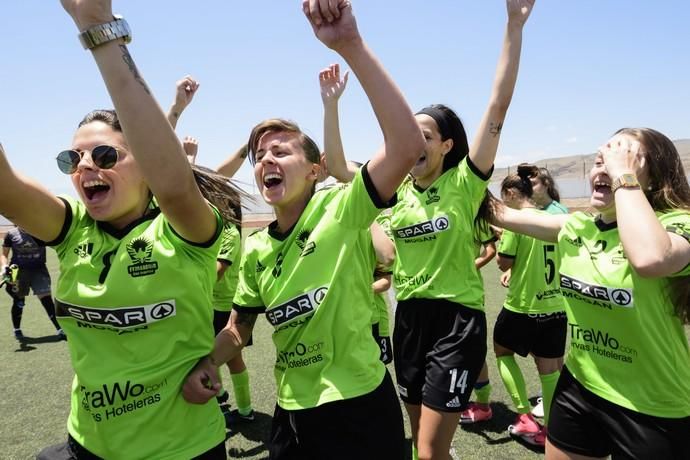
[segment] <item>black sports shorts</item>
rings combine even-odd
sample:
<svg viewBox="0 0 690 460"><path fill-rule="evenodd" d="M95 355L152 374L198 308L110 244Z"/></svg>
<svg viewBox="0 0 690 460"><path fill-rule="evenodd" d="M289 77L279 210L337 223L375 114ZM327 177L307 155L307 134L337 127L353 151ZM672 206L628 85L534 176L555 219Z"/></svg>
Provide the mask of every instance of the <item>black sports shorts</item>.
<svg viewBox="0 0 690 460"><path fill-rule="evenodd" d="M516 313L503 307L498 316L494 327L493 338L494 342L524 357L531 353L536 357L549 358L559 358L564 356L567 331L567 320L565 312L559 312L543 314L530 314Z"/></svg>
<svg viewBox="0 0 690 460"><path fill-rule="evenodd" d="M465 409L485 359L487 349L486 342L487 334L485 312L442 299L410 299L399 302L396 310L393 340L394 362L400 397L404 402L414 405L422 404L436 410L446 412L459 412Z"/></svg>
<svg viewBox="0 0 690 460"><path fill-rule="evenodd" d="M549 441L561 450L585 456L604 457L611 455L613 459L690 460L690 416L682 418L662 418L636 412L613 403L594 394L577 381L565 366L562 371L556 388L551 406L548 436ZM644 384L644 382L631 382L631 384Z"/></svg>

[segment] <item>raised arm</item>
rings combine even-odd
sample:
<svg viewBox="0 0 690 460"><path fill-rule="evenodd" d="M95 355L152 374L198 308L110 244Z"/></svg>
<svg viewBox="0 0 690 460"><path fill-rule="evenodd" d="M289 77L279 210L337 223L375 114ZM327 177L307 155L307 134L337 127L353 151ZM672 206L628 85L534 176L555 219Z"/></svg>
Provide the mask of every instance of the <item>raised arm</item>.
<svg viewBox="0 0 690 460"><path fill-rule="evenodd" d="M499 59L490 99L487 109L483 116L469 152L469 156L473 164L482 172L486 174L490 172L494 162L504 121L513 95L518 73L522 43L522 34L524 25L530 14L535 0L507 0L508 20L501 55Z"/></svg>
<svg viewBox="0 0 690 460"><path fill-rule="evenodd" d="M122 126L125 138L150 190L156 198L161 209L176 232L188 241L201 243L209 241L217 231L216 216L200 192L179 140L170 124L138 70L123 40L119 39L107 42L93 48L92 52L112 100ZM61 0L65 9L72 17L80 31L114 20L110 0Z"/></svg>
<svg viewBox="0 0 690 460"><path fill-rule="evenodd" d="M247 144L243 144L232 154L223 161L217 168L217 172L222 175L230 178L234 176L240 168L246 158L248 154L248 148Z"/></svg>
<svg viewBox="0 0 690 460"><path fill-rule="evenodd" d="M199 83L192 76L186 76L176 82L176 89L175 98L167 114L167 118L171 126L175 129L180 118L183 112L192 101L196 92L199 87Z"/></svg>
<svg viewBox="0 0 690 460"><path fill-rule="evenodd" d="M319 72L320 91L324 109L324 140L325 158L329 173L339 181L344 183L352 181L358 169L351 168L345 157L340 130L339 122L338 103L340 97L346 88L349 72L346 72L341 81L339 64L333 64Z"/></svg>
<svg viewBox="0 0 690 460"><path fill-rule="evenodd" d="M64 203L36 182L14 171L7 160L3 147L0 144L0 214L15 224L23 228L32 235L44 241L51 241L57 239L65 220L65 207Z"/></svg>
<svg viewBox="0 0 690 460"><path fill-rule="evenodd" d="M424 148L424 139L410 108L399 89L360 36L350 2L346 0L334 0L329 2L316 0L303 0L303 10L318 39L335 51L344 59L357 77L368 97L378 121L384 137L384 146L370 161L368 167L369 175L378 192L380 199L387 201L392 198L396 190L416 161Z"/></svg>

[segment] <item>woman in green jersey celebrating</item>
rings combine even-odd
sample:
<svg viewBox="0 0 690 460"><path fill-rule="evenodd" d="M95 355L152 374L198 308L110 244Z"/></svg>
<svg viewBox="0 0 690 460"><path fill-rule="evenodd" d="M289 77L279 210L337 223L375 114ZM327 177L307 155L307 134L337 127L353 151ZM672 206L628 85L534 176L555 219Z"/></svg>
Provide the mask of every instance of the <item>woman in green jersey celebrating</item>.
<svg viewBox="0 0 690 460"><path fill-rule="evenodd" d="M544 447L546 431L536 422L531 414L523 375L514 356L515 352L524 357L529 354L533 356L542 384L542 392L546 416L544 424L548 424L548 411L555 386L558 379L566 342L566 320L563 300L559 289L558 262L555 245L505 230L501 239L497 261L501 271L512 270L513 275L504 304L494 327L494 347L499 374L518 412L517 420L508 428L511 435L520 437L529 443ZM532 197L532 184L527 174L511 174L504 179L501 186L501 195L505 204L511 208L527 210L538 215L547 213L537 209Z"/></svg>
<svg viewBox="0 0 690 460"><path fill-rule="evenodd" d="M361 459L404 458L404 434L401 411L391 379L379 358L380 350L371 335L372 271L373 261L369 228L379 212L395 202L395 192L424 147L423 137L403 96L360 36L349 2L303 1L303 9L318 39L345 59L359 79L378 118L385 141L383 149L358 171L352 183L314 191L319 170L320 152L316 144L293 123L278 119L266 120L253 128L248 144L256 180L263 199L275 209L276 220L266 228L247 237L242 259L240 279L229 324L217 337L214 351L196 367L184 387L187 400L202 403L213 397L217 388L217 368L237 354L248 339L258 314L263 312L274 329L273 338L276 349L277 404L274 413L269 456L273 459Z"/></svg>
<svg viewBox="0 0 690 460"><path fill-rule="evenodd" d="M80 200L55 197L39 185L13 170L0 151L0 212L56 249L61 267L56 293L56 310L59 321L69 338L68 344L75 372L67 444L54 449L46 449L38 458L52 458L58 452L71 458L145 459L156 458L225 459L223 419L216 404L193 405L186 402L180 392L185 376L213 346L211 295L215 278L214 266L223 219L202 194L181 145L138 71L126 46L130 32L124 20L113 17L110 0L62 0L63 6L77 24L84 46L91 50L117 111L101 110L88 114L79 125L70 148L57 155L59 169L69 175ZM214 190L224 195L229 192L228 186Z"/></svg>
<svg viewBox="0 0 690 460"><path fill-rule="evenodd" d="M578 212L571 215L539 215L498 206L496 224L513 231L558 244L560 256L560 285L566 304L570 349L552 401L546 451L548 459L600 458L611 455L615 458L690 458L687 436L690 431L690 351L683 327L690 317L690 188L676 148L666 136L652 129L622 129L600 149L590 174L591 200L595 214Z"/></svg>
<svg viewBox="0 0 690 460"><path fill-rule="evenodd" d="M486 322L483 310L483 285L474 264L476 253L473 226L491 174L501 132L517 77L523 29L535 2L528 0L507 0L508 24L489 105L482 119L477 135L470 149L461 121L451 109L442 105L434 105L421 110L416 117L426 139L424 151L411 171L413 179L404 183L398 191L398 203L393 207L391 221L397 255L394 267L394 278L398 301L393 339L394 360L400 396L407 410L419 458L449 458L450 445L461 414L466 406L486 355Z"/></svg>

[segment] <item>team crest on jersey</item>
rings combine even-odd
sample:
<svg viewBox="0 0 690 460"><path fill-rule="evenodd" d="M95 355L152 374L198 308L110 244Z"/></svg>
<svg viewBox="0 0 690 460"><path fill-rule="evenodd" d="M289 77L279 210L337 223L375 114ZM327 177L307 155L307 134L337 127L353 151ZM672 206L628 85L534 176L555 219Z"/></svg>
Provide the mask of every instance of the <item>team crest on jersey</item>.
<svg viewBox="0 0 690 460"><path fill-rule="evenodd" d="M82 258L86 258L91 255L92 255L93 251L94 245L93 243L87 243L89 242L81 244L80 244L74 249L74 253L79 256L78 257Z"/></svg>
<svg viewBox="0 0 690 460"><path fill-rule="evenodd" d="M145 238L140 237L128 242L126 249L128 254L133 263L134 264L128 266L128 273L133 277L138 277L152 275L157 271L158 265L156 261L152 260L153 243Z"/></svg>
<svg viewBox="0 0 690 460"><path fill-rule="evenodd" d="M307 229L303 229L298 235L296 239L296 243L302 251L299 257L304 257L314 252L316 248L316 243L308 241L311 234L311 231Z"/></svg>
<svg viewBox="0 0 690 460"><path fill-rule="evenodd" d="M438 188L436 187L431 187L426 191L427 195L426 205L427 203L427 205L438 202L440 200L440 196L438 194Z"/></svg>

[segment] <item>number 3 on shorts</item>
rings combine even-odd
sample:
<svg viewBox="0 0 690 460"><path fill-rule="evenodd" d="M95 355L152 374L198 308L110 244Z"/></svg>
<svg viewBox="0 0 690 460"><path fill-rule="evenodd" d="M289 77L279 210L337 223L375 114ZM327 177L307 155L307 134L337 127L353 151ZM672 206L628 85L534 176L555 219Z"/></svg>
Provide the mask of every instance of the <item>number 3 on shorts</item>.
<svg viewBox="0 0 690 460"><path fill-rule="evenodd" d="M464 394L467 387L468 370L463 370L458 380L458 369L454 368L449 371L451 375L451 380L449 392L454 393L456 388L459 388L461 394Z"/></svg>

